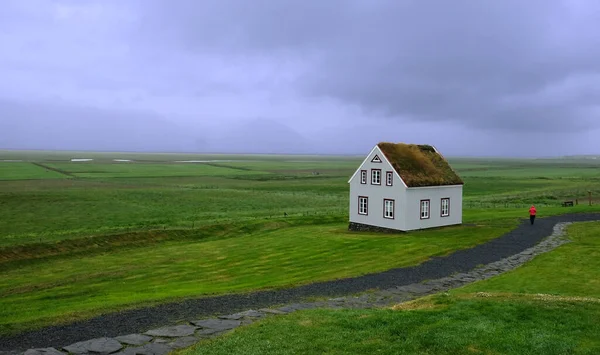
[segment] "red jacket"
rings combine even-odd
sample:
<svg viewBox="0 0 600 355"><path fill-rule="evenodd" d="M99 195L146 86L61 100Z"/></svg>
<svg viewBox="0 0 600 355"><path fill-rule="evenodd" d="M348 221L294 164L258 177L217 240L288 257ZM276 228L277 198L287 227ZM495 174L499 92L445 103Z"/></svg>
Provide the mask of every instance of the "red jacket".
<svg viewBox="0 0 600 355"><path fill-rule="evenodd" d="M533 205L529 210L530 215L535 216L536 214L536 209Z"/></svg>

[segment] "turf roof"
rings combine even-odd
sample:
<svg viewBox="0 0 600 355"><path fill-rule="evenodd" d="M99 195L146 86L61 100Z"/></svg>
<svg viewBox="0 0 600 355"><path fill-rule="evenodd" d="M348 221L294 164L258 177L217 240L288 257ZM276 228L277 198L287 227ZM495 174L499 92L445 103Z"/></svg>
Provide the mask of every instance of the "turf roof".
<svg viewBox="0 0 600 355"><path fill-rule="evenodd" d="M446 160L430 145L422 145L399 143L381 142L377 145L408 187L438 186L443 185L460 185L464 184L463 180L457 175Z"/></svg>

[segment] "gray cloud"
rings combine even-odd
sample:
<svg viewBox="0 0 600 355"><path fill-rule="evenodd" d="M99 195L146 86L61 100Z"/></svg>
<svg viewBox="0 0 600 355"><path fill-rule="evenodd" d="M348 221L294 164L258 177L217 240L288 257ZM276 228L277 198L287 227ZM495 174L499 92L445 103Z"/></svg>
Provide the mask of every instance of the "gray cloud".
<svg viewBox="0 0 600 355"><path fill-rule="evenodd" d="M600 89L600 38L596 35L600 21L600 5L592 1L569 1L519 0L497 1L405 1L389 0L373 2L336 0L321 2L264 0L251 2L240 1L180 1L175 3L155 2L143 18L142 29L161 28L158 38L193 53L206 52L224 56L269 56L283 60L287 58L301 58L310 64L298 79L296 88L302 95L332 98L346 104L360 105L366 114L424 121L454 121L471 127L514 130L533 129L547 131L578 131L590 128L595 122L590 119L598 113L597 99Z"/></svg>
<svg viewBox="0 0 600 355"><path fill-rule="evenodd" d="M557 154L600 150L595 134L600 134L600 104L600 4L592 0L514 0L492 1L458 0L330 0L324 1L280 0L8 0L0 2L0 133L0 147L80 148L87 144L104 149L124 149L217 151L359 153L381 140L431 143L449 154ZM124 132L142 126L145 120L149 125L130 142ZM53 135L29 131L31 126L52 128ZM84 137L74 137L68 127L88 132ZM170 132L162 143L161 132ZM558 137L566 146L556 146Z"/></svg>

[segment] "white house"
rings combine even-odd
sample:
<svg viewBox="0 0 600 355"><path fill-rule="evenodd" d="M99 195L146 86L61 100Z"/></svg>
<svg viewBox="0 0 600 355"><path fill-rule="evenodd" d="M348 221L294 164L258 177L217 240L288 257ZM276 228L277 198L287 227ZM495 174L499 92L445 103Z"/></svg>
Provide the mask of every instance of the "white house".
<svg viewBox="0 0 600 355"><path fill-rule="evenodd" d="M350 190L349 217L350 221L349 230L383 230L387 229L405 231L460 224L462 223L462 203L463 181L434 146L383 142L375 146L349 180Z"/></svg>

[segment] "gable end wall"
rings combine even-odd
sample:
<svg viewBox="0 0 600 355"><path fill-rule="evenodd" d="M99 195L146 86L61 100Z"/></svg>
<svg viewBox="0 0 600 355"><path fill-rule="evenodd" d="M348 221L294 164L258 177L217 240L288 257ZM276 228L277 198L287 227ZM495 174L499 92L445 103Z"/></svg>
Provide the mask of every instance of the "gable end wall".
<svg viewBox="0 0 600 355"><path fill-rule="evenodd" d="M376 147L370 153L350 180L349 211L349 218L350 222L383 227L393 229L403 230L405 225L406 191L406 187L380 150ZM393 199L395 204L394 219L384 218L384 199ZM369 206L368 215L362 215L358 213L358 196L369 196ZM371 169L381 169L381 185L371 185ZM393 182L392 186L386 186L386 171L393 171ZM360 170L367 170L367 184L361 184ZM370 162L376 154L382 159L381 163Z"/></svg>

